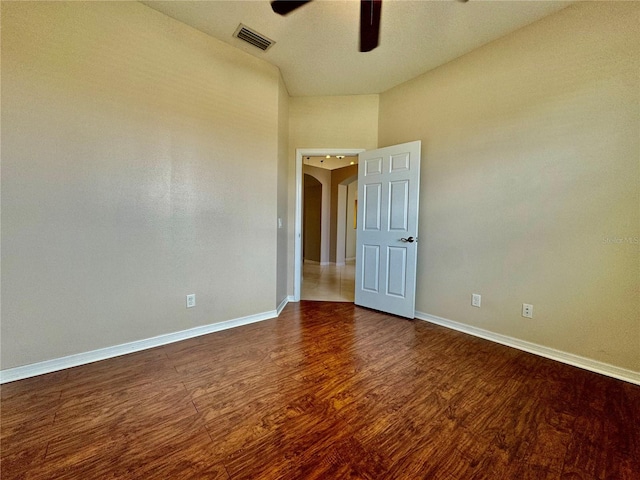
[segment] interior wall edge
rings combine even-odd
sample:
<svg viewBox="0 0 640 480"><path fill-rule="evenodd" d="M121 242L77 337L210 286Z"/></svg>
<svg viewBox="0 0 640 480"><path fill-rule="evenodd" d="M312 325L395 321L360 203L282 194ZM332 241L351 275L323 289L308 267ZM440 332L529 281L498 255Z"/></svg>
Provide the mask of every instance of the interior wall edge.
<svg viewBox="0 0 640 480"><path fill-rule="evenodd" d="M289 296L286 296L280 303L277 308L276 311L276 316L279 316L282 311L286 306L289 302Z"/></svg>

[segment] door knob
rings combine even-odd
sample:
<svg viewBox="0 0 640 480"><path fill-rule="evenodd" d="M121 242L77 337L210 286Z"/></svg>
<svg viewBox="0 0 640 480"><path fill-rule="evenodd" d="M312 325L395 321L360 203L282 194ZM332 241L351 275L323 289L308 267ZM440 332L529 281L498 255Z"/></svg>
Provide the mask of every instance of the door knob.
<svg viewBox="0 0 640 480"><path fill-rule="evenodd" d="M411 236L407 238L401 238L400 240L407 243L413 243L415 241L414 237Z"/></svg>

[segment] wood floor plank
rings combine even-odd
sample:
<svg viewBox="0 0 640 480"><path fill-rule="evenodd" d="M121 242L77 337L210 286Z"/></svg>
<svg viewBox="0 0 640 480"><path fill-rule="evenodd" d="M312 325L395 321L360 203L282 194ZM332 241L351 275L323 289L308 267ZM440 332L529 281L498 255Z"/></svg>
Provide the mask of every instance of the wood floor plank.
<svg viewBox="0 0 640 480"><path fill-rule="evenodd" d="M239 479L518 479L640 479L640 387L420 321L409 321L352 305L310 301L287 305L279 318L0 386L0 476L4 479L184 478Z"/></svg>
<svg viewBox="0 0 640 480"><path fill-rule="evenodd" d="M0 457L0 477L4 480L16 480L30 477L35 470L40 467L45 458L47 446L47 442L39 443L37 441L25 442L23 441L19 448L15 447L8 449L4 448L13 443L10 440L2 442L2 453Z"/></svg>

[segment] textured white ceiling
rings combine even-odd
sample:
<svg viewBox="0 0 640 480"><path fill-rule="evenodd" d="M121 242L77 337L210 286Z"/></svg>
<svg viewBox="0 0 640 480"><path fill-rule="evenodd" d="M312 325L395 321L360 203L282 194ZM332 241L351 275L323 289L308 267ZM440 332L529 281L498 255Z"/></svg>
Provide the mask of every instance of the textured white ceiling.
<svg viewBox="0 0 640 480"><path fill-rule="evenodd" d="M574 2L522 0L513 1L495 0L491 1L473 0L463 4L454 0L383 0L379 48L365 54L358 51L359 17L359 0L315 0L285 17L273 13L268 0L215 0L211 1L145 1L141 3L279 67L291 96L371 94L380 93L563 8ZM264 52L232 36L240 22L277 42L273 47Z"/></svg>

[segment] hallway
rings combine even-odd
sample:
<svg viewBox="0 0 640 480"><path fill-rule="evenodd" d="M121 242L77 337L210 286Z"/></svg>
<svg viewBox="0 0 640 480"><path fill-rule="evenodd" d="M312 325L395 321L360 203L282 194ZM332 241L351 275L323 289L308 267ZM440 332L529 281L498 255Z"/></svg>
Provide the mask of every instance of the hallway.
<svg viewBox="0 0 640 480"><path fill-rule="evenodd" d="M355 280L355 261L347 261L345 266L328 265L324 266L307 262L303 263L301 298L303 300L308 300L340 302L354 302Z"/></svg>

